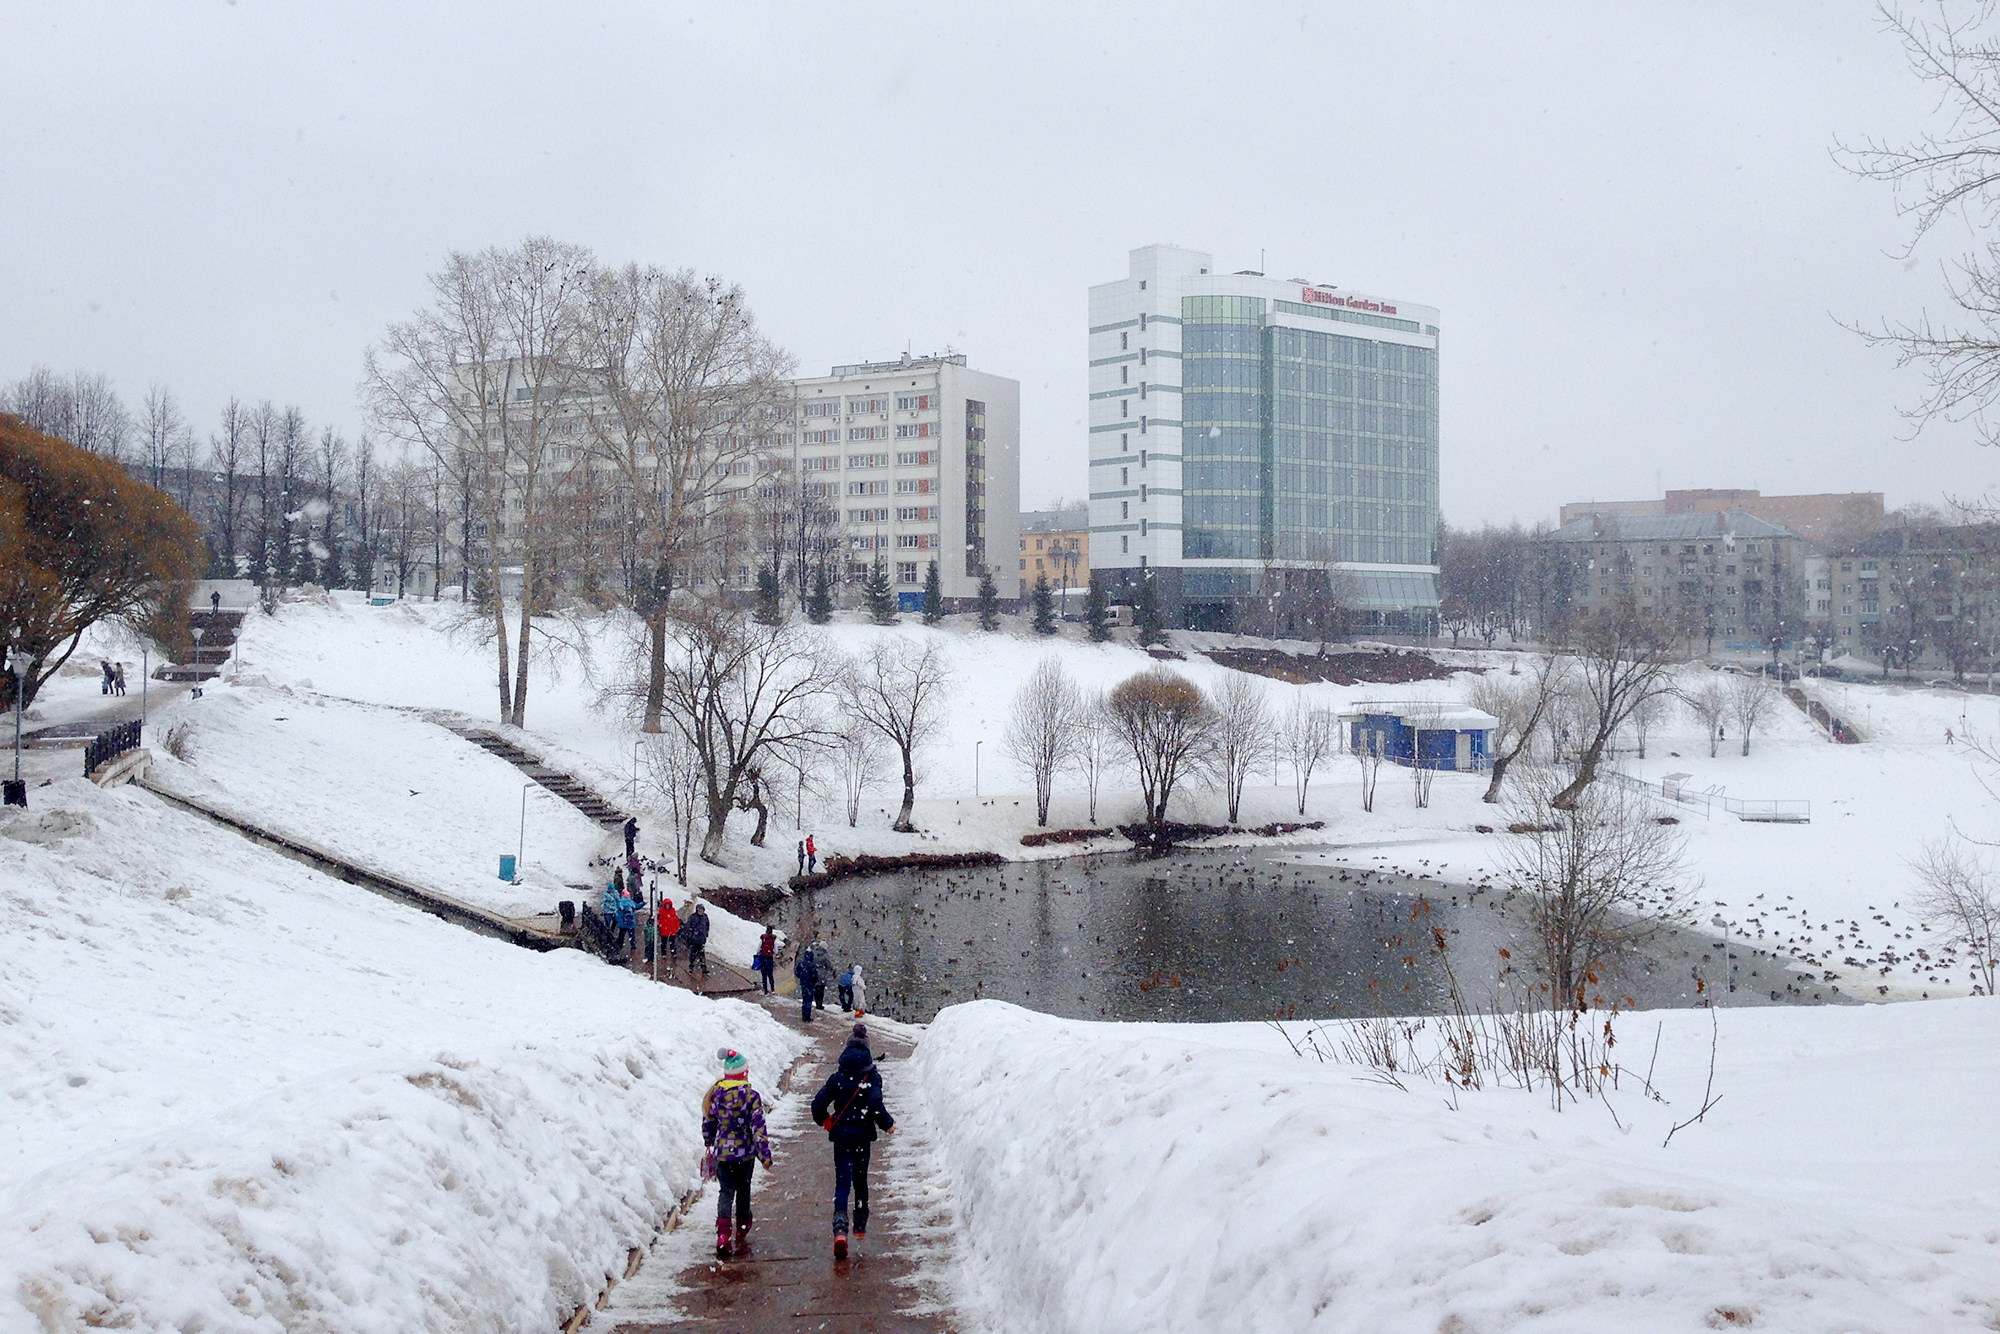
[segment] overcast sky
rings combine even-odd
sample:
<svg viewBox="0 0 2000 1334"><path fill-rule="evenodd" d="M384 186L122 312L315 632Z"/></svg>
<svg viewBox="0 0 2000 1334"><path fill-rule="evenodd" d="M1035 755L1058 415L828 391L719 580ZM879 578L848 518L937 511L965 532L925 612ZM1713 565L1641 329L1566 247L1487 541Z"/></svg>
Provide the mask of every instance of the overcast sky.
<svg viewBox="0 0 2000 1334"><path fill-rule="evenodd" d="M1442 510L1452 524L1550 518L1563 500L1654 497L1661 487L1750 486L1773 492L1885 490L1892 505L1995 487L2000 459L1948 426L1904 439L1919 381L1837 324L1941 308L1936 251L1912 265L1894 256L1906 235L1883 188L1843 175L1828 153L1835 137L1909 133L1932 109L1865 3L1352 6L1015 4L980 6L549 4L6 3L4 44L1 380L39 364L106 371L132 403L153 380L172 386L206 435L225 397L270 398L357 432L361 353L387 322L412 310L443 255L543 232L590 245L604 258L686 266L735 280L801 369L950 347L1022 385L1023 504L1083 491L1086 287L1124 275L1128 249L1159 240L1213 251L1219 265L1334 283L1441 308Z"/></svg>

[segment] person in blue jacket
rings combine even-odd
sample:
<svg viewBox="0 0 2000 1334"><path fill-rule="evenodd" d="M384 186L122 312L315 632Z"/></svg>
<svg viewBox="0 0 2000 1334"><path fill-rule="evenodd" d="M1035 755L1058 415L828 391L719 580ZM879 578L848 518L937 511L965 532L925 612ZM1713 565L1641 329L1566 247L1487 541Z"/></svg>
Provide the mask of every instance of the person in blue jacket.
<svg viewBox="0 0 2000 1334"><path fill-rule="evenodd" d="M608 882L600 898L598 909L603 926L609 938L609 945L613 954L617 952L621 933L618 919L620 903L623 897L620 885L614 880Z"/></svg>
<svg viewBox="0 0 2000 1334"><path fill-rule="evenodd" d="M811 1023L815 993L821 984L814 953L810 948L801 945L796 957L793 972L798 983L802 1007L802 1022Z"/></svg>
<svg viewBox="0 0 2000 1334"><path fill-rule="evenodd" d="M636 940L638 905L628 890L620 896L616 910L616 917L618 928L618 940L617 953L628 958Z"/></svg>
<svg viewBox="0 0 2000 1334"><path fill-rule="evenodd" d="M848 1252L848 1202L851 1187L854 1202L853 1233L856 1242L864 1238L869 1214L868 1170L877 1129L893 1133L896 1123L884 1105L882 1079L869 1049L866 1026L856 1023L836 1068L810 1104L813 1120L827 1130L834 1149L835 1182L833 1228L835 1257L845 1257Z"/></svg>

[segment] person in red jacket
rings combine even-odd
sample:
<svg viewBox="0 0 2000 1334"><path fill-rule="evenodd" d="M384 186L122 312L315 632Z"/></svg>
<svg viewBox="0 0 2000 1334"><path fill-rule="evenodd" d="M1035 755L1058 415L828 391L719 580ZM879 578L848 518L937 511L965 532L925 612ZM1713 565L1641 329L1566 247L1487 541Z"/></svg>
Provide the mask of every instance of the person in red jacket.
<svg viewBox="0 0 2000 1334"><path fill-rule="evenodd" d="M658 928L660 937L666 943L670 969L677 960L678 938L681 924L675 907L669 896L663 892L658 913Z"/></svg>

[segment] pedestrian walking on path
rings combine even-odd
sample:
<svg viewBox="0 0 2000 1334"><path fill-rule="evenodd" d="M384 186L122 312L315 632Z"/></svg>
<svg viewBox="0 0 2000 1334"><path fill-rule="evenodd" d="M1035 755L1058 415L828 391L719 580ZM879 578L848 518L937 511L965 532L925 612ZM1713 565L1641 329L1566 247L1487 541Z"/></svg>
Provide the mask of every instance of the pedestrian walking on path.
<svg viewBox="0 0 2000 1334"><path fill-rule="evenodd" d="M101 670L102 674L101 687L101 694L107 696L111 694L114 680L114 675L111 663L107 660L101 660Z"/></svg>
<svg viewBox="0 0 2000 1334"><path fill-rule="evenodd" d="M616 909L618 936L617 951L621 957L628 959L635 942L639 906L634 900L631 890L621 892Z"/></svg>
<svg viewBox="0 0 2000 1334"><path fill-rule="evenodd" d="M852 1007L857 1019L865 1016L867 1009L867 993L861 965L856 964L852 971L851 994Z"/></svg>
<svg viewBox="0 0 2000 1334"><path fill-rule="evenodd" d="M718 1183L717 1259L730 1258L733 1239L736 1253L747 1253L753 1219L750 1196L755 1164L760 1158L768 1174L773 1168L762 1097L749 1083L746 1059L735 1050L725 1048L717 1052L725 1073L704 1095L702 1110L702 1134L709 1151L707 1165Z"/></svg>
<svg viewBox="0 0 2000 1334"><path fill-rule="evenodd" d="M813 952L809 947L801 947L795 960L794 975L798 985L802 1008L802 1022L809 1024L812 1020L816 992L821 986Z"/></svg>
<svg viewBox="0 0 2000 1334"><path fill-rule="evenodd" d="M212 614L219 614L220 606L220 595L219 591L211 591L211 610Z"/></svg>
<svg viewBox="0 0 2000 1334"><path fill-rule="evenodd" d="M811 874L816 868L817 853L815 841L812 835L808 835L805 840L806 862L806 871Z"/></svg>
<svg viewBox="0 0 2000 1334"><path fill-rule="evenodd" d="M623 831L626 857L629 863L635 856L635 847L639 826L635 817L628 817L623 824Z"/></svg>
<svg viewBox="0 0 2000 1334"><path fill-rule="evenodd" d="M814 1097L811 1108L814 1121L826 1129L833 1145L835 1177L833 1211L834 1253L837 1259L847 1256L849 1226L848 1207L851 1188L854 1203L853 1236L857 1242L865 1237L869 1214L868 1167L878 1129L892 1133L896 1123L884 1105L882 1080L869 1048L866 1026L856 1023L836 1069Z"/></svg>
<svg viewBox="0 0 2000 1334"><path fill-rule="evenodd" d="M602 929L606 934L606 946L615 956L620 942L620 932L618 920L619 906L623 897L619 881L615 878L609 881L600 897L598 908Z"/></svg>
<svg viewBox="0 0 2000 1334"><path fill-rule="evenodd" d="M126 693L126 680L124 666L122 662L114 665L114 694L123 697Z"/></svg>
<svg viewBox="0 0 2000 1334"><path fill-rule="evenodd" d="M806 871L807 854L805 841L803 839L798 842L797 849L797 875L804 875Z"/></svg>
<svg viewBox="0 0 2000 1334"><path fill-rule="evenodd" d="M1944 738L1946 746L1952 746L1954 743L1954 735L1952 729L1947 728L1944 734Z"/></svg>
<svg viewBox="0 0 2000 1334"><path fill-rule="evenodd" d="M835 979L830 952L822 940L815 939L812 949L816 978L814 997L814 1004L818 1009L825 1010L825 993L828 983Z"/></svg>
<svg viewBox="0 0 2000 1334"><path fill-rule="evenodd" d="M762 994L772 994L775 990L774 977L777 942L775 929L766 925L753 963L760 976Z"/></svg>

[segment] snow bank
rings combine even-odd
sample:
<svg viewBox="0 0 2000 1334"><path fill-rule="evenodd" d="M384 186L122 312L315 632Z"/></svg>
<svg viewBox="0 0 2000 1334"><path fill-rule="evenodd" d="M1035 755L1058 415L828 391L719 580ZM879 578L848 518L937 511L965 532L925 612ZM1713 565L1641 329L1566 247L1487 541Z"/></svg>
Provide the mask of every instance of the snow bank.
<svg viewBox="0 0 2000 1334"><path fill-rule="evenodd" d="M1722 1014L1716 1109L1661 1148L1669 1126L1699 1105L1711 1046L1707 1013L1629 1015L1624 1042L1645 1049L1662 1026L1657 1081L1673 1105L1650 1103L1629 1086L1616 1104L1628 1134L1598 1105L1556 1113L1537 1095L1487 1090L1448 1110L1437 1087L1387 1088L1353 1068L1298 1058L1270 1027L1104 1024L1057 1020L988 1000L949 1008L933 1023L914 1059L968 1227L972 1308L1013 1331L1282 1329L1344 1331L1677 1331L1706 1328L1866 1331L1992 1329L2000 1318L2000 1151L1985 1125L2000 1084L1989 1055L2000 1032L2000 1003L1975 1000L1861 1010L1775 1009Z"/></svg>
<svg viewBox="0 0 2000 1334"><path fill-rule="evenodd" d="M744 1050L767 1088L801 1044L759 1009L650 984L571 951L539 956L459 929L308 871L132 788L105 791L74 781L35 791L35 809L0 813L0 1331L68 1328L89 1324L148 1330L546 1329L590 1296L698 1175L697 1101L724 1043Z"/></svg>

